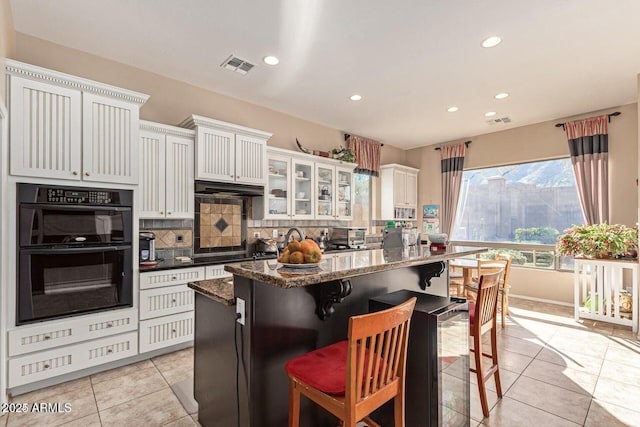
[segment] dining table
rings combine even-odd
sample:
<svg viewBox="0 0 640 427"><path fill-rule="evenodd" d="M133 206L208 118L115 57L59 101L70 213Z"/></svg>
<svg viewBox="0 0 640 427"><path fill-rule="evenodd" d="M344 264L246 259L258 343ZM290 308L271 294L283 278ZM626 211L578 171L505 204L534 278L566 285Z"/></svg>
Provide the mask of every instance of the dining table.
<svg viewBox="0 0 640 427"><path fill-rule="evenodd" d="M473 284L474 270L476 273L475 277L479 277L478 266L478 258L457 258L449 261L449 266L455 269L458 268L462 270L462 282L465 287L469 285ZM496 264L492 264L488 263L483 264L483 268L502 268L505 266L501 263L496 260Z"/></svg>

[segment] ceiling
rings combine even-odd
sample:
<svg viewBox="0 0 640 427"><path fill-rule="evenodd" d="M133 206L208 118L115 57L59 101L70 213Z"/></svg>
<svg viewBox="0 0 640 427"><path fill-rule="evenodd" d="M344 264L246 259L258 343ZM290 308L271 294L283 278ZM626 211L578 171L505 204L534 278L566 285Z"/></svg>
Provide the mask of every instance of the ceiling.
<svg viewBox="0 0 640 427"><path fill-rule="evenodd" d="M563 0L394 0L108 0L11 0L15 30L153 72L350 133L362 135L403 148L428 145L637 102L637 75L640 71L640 0ZM244 76L219 67L231 53L256 65ZM482 39L498 34L504 41L493 49L481 48ZM484 112L496 111L495 118L510 117L512 123L488 125ZM278 56L281 64L270 67L261 61L266 54ZM500 101L493 96L504 91L511 95ZM357 103L348 98L356 92L364 98ZM460 111L450 114L446 108L456 105Z"/></svg>

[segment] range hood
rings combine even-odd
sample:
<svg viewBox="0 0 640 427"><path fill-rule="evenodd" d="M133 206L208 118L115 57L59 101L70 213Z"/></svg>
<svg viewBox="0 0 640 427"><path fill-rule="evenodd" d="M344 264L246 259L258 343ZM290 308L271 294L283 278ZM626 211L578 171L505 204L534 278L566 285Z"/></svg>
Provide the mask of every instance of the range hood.
<svg viewBox="0 0 640 427"><path fill-rule="evenodd" d="M218 196L264 196L264 186L257 186L241 184L202 181L195 181L195 194L214 194Z"/></svg>

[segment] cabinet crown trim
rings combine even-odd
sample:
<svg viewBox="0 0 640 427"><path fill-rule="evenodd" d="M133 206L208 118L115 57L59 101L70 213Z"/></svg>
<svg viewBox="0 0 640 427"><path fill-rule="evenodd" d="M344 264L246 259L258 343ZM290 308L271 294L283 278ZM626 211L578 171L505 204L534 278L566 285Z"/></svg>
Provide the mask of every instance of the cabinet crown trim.
<svg viewBox="0 0 640 427"><path fill-rule="evenodd" d="M347 162L327 157L323 157L292 150L281 148L267 146L267 154L270 154L290 157L294 159L302 159L313 162L325 164L329 164L341 167L347 168L351 168L355 169L357 167L357 163Z"/></svg>
<svg viewBox="0 0 640 427"><path fill-rule="evenodd" d="M46 82L75 89L122 100L140 105L144 104L148 100L149 95L86 79L64 73L9 59L5 59L5 69L7 74L27 78L32 80Z"/></svg>
<svg viewBox="0 0 640 427"><path fill-rule="evenodd" d="M190 129L194 129L199 126L235 133L240 133L244 135L260 138L269 139L273 134L271 133L247 127L226 122L197 115L192 115L179 124L179 126Z"/></svg>
<svg viewBox="0 0 640 427"><path fill-rule="evenodd" d="M195 131L193 130L159 123L142 120L140 120L140 129L143 130L155 132L170 135L193 138L195 135Z"/></svg>
<svg viewBox="0 0 640 427"><path fill-rule="evenodd" d="M420 169L415 168L399 164L389 164L381 165L380 168L383 169L389 169L393 168L398 169L402 169L408 171L415 172L419 172Z"/></svg>

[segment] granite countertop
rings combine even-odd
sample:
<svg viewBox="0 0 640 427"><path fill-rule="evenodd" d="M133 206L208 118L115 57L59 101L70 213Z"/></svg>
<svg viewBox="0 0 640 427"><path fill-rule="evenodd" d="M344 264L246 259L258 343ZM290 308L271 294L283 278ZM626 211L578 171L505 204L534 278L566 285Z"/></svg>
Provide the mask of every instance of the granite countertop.
<svg viewBox="0 0 640 427"><path fill-rule="evenodd" d="M188 283L188 286L198 292L206 296L227 306L231 306L235 304L234 293L233 278L228 277L226 278L220 278Z"/></svg>
<svg viewBox="0 0 640 427"><path fill-rule="evenodd" d="M283 288L299 287L367 274L405 267L421 265L484 252L487 248L469 247L448 247L445 252L436 254L431 253L428 246L415 246L403 251L402 248L387 250L380 249L355 251L355 252L325 254L319 265L309 268L300 269L285 267L273 260L269 261L254 261L226 264L225 270L235 275L259 281Z"/></svg>

